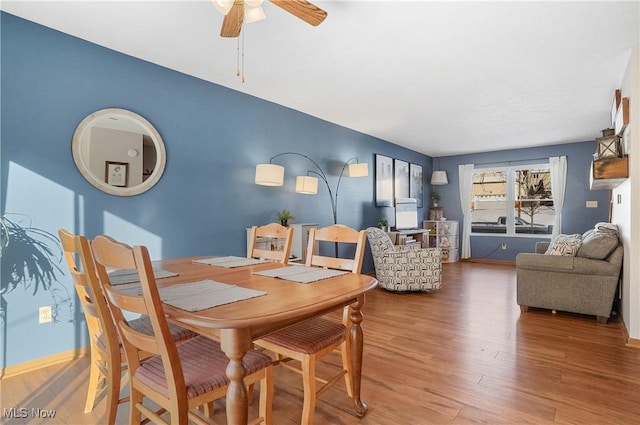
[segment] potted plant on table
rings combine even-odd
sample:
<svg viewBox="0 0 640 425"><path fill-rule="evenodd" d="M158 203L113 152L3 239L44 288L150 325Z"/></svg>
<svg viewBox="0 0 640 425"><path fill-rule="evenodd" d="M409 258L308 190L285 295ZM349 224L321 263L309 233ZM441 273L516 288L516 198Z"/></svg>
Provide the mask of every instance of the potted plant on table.
<svg viewBox="0 0 640 425"><path fill-rule="evenodd" d="M285 209L277 213L277 217L280 222L282 226L288 227L288 221L290 220L294 220L295 218L290 212L290 211Z"/></svg>
<svg viewBox="0 0 640 425"><path fill-rule="evenodd" d="M388 220L386 219L381 219L380 221L379 219L378 225L381 230L385 232L389 232Z"/></svg>
<svg viewBox="0 0 640 425"><path fill-rule="evenodd" d="M433 207L438 207L438 201L440 200L440 196L438 192L437 191L433 191L431 194L431 198L433 203Z"/></svg>

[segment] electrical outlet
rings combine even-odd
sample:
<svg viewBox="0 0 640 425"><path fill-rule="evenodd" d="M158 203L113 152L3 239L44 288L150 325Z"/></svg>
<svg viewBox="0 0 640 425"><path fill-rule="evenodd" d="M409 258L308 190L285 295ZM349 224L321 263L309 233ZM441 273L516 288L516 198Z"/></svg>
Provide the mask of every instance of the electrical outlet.
<svg viewBox="0 0 640 425"><path fill-rule="evenodd" d="M40 324L44 323L48 323L52 321L52 307L50 306L41 306L43 307L39 307L39 322Z"/></svg>
<svg viewBox="0 0 640 425"><path fill-rule="evenodd" d="M598 202L596 201L586 201L586 208L597 208L598 206Z"/></svg>
<svg viewBox="0 0 640 425"><path fill-rule="evenodd" d="M507 244L506 243L502 243L501 245L501 249L504 250L508 249L507 248Z"/></svg>

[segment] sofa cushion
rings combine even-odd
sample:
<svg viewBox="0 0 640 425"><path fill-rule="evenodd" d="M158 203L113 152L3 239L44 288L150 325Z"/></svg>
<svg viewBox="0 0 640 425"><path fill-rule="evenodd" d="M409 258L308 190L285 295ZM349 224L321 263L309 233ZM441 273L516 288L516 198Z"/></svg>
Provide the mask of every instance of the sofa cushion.
<svg viewBox="0 0 640 425"><path fill-rule="evenodd" d="M579 249L577 255L579 257L601 260L606 259L615 249L619 243L618 238L608 229L601 230L598 228L595 230L590 230L583 235L582 244Z"/></svg>
<svg viewBox="0 0 640 425"><path fill-rule="evenodd" d="M554 238L545 253L547 255L575 256L577 253L582 243L582 235L578 234L568 235L561 234Z"/></svg>

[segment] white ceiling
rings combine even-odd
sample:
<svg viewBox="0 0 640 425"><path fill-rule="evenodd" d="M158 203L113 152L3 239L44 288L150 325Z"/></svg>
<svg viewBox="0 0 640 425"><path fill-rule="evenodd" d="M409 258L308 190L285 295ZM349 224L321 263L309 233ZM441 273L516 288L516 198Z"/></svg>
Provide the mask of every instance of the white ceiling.
<svg viewBox="0 0 640 425"><path fill-rule="evenodd" d="M441 156L592 140L609 125L613 92L621 83L631 49L640 41L640 2L571 2L345 1L311 0L328 13L327 20L315 28L265 1L266 20L244 25L245 83L236 78L237 42L219 37L222 15L207 1L58 1L2 0L2 10L123 53L264 99L432 156Z"/></svg>

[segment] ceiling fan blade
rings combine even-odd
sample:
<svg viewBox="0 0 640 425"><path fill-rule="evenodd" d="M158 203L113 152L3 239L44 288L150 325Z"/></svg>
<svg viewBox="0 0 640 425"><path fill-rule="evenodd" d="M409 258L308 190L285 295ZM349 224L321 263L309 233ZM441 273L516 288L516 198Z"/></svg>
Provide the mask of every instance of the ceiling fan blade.
<svg viewBox="0 0 640 425"><path fill-rule="evenodd" d="M323 22L327 15L327 13L323 10L305 0L270 0L272 3L286 11L303 20L313 26L316 26Z"/></svg>
<svg viewBox="0 0 640 425"><path fill-rule="evenodd" d="M223 37L227 37L231 38L238 37L240 34L244 17L244 7L243 0L235 0L234 4L230 10L224 18L222 26L220 35Z"/></svg>

